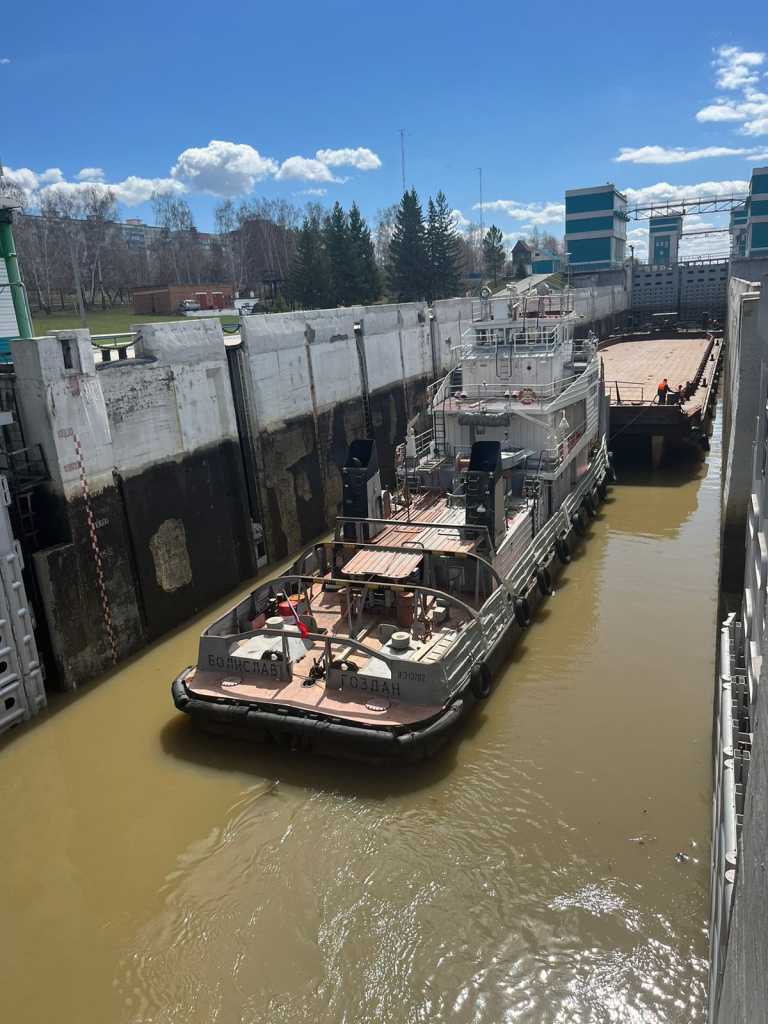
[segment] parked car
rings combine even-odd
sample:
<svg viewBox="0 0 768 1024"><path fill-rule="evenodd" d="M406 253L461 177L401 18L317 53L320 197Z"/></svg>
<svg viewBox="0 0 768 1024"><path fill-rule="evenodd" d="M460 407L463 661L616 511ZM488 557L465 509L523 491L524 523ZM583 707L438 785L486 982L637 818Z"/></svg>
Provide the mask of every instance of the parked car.
<svg viewBox="0 0 768 1024"><path fill-rule="evenodd" d="M196 300L190 299L184 299L179 302L177 309L178 313L184 313L194 311L198 311L201 309L200 305Z"/></svg>

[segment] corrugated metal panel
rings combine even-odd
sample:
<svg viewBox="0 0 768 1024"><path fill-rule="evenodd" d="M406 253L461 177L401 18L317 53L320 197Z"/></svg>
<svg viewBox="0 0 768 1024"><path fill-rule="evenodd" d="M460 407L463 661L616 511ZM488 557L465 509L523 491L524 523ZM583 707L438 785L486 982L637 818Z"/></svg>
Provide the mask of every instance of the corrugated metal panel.
<svg viewBox="0 0 768 1024"><path fill-rule="evenodd" d="M0 259L0 340L18 336L18 331L11 293L4 260Z"/></svg>
<svg viewBox="0 0 768 1024"><path fill-rule="evenodd" d="M342 567L345 574L357 576L375 576L384 577L391 580L398 579L406 579L418 568L422 561L422 554L413 555L388 551L379 551L367 549L358 552Z"/></svg>

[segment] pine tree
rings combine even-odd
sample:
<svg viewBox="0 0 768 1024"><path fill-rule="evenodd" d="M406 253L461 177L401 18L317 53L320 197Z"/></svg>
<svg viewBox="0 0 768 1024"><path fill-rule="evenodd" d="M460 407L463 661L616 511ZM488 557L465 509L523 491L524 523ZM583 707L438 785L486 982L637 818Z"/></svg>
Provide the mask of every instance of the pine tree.
<svg viewBox="0 0 768 1024"><path fill-rule="evenodd" d="M348 218L337 200L330 214L326 216L323 225L323 234L330 275L331 299L332 305L348 306L357 301L354 292L354 259L352 251Z"/></svg>
<svg viewBox="0 0 768 1024"><path fill-rule="evenodd" d="M453 219L445 194L439 190L434 202L429 199L426 235L429 266L429 287L428 296L430 300L457 296L461 289L461 278L459 268L461 260L461 245L455 230Z"/></svg>
<svg viewBox="0 0 768 1024"><path fill-rule="evenodd" d="M389 287L394 297L399 301L415 301L426 298L428 288L428 266L426 246L426 234L422 211L415 189L405 192L398 207L393 235L389 245Z"/></svg>
<svg viewBox="0 0 768 1024"><path fill-rule="evenodd" d="M305 218L299 233L296 250L289 274L289 294L293 303L302 309L327 308L331 302L331 285L329 265L324 243L321 223L317 213L313 213Z"/></svg>
<svg viewBox="0 0 768 1024"><path fill-rule="evenodd" d="M506 253L503 242L503 234L497 226L492 225L487 232L483 240L483 259L486 272L493 279L494 285L503 272L506 259Z"/></svg>
<svg viewBox="0 0 768 1024"><path fill-rule="evenodd" d="M363 304L375 302L381 294L381 280L375 257L375 250L370 230L357 205L353 202L348 215L349 239L351 253L353 302Z"/></svg>

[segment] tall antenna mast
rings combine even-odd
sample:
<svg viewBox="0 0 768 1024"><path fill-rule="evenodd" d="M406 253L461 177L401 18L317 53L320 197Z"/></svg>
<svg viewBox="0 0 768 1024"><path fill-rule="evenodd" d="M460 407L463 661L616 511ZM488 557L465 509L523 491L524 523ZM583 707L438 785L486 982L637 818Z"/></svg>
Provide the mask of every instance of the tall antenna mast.
<svg viewBox="0 0 768 1024"><path fill-rule="evenodd" d="M405 130L401 128L400 130L401 152L401 165L402 187L402 193L405 194L406 190L405 163L405 151L404 142Z"/></svg>
<svg viewBox="0 0 768 1024"><path fill-rule="evenodd" d="M484 235L484 219L483 196L482 167L478 167L479 177L479 184L480 206L480 223L481 235Z"/></svg>

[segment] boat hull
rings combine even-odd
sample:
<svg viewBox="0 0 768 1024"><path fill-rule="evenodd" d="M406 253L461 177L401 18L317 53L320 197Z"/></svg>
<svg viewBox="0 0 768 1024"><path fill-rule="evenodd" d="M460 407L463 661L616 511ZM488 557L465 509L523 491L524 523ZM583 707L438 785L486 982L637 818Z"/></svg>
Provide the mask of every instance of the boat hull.
<svg viewBox="0 0 768 1024"><path fill-rule="evenodd" d="M453 739L476 706L486 700L475 695L469 680L452 701L433 717L402 727L363 726L286 707L266 706L252 702L206 698L190 692L184 681L192 667L184 670L172 683L172 695L177 709L190 716L196 726L209 733L243 739L262 744L309 750L315 753L377 764L418 762L433 757ZM487 653L484 660L491 676L491 694L498 684L504 667L518 640L527 628L510 616L510 623ZM547 596L533 580L523 594L532 613ZM554 584L566 566L553 551L542 564ZM572 527L565 538L572 552L589 538Z"/></svg>

